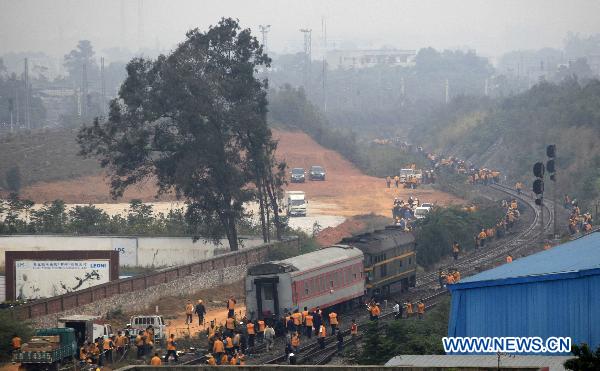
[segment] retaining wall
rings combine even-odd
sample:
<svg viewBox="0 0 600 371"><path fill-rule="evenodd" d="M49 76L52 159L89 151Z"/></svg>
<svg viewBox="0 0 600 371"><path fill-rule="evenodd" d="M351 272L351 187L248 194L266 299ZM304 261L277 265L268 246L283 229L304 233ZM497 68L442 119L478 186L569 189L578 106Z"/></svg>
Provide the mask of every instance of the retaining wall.
<svg viewBox="0 0 600 371"><path fill-rule="evenodd" d="M225 283L230 283L238 280L245 275L247 265L267 260L270 250L282 247L290 247L299 249L300 243L299 239L295 238L289 240L270 243L217 256L206 260L128 278L113 281L86 289L55 297L35 301L12 309L14 316L21 319L35 319L35 322L45 326L53 324L59 316L74 314L92 314L103 315L112 309L127 306L128 310L142 310L149 304L162 296L191 293L204 288L215 287Z"/></svg>
<svg viewBox="0 0 600 371"><path fill-rule="evenodd" d="M200 240L194 242L191 237L148 237L126 236L74 236L52 235L5 235L0 237L0 266L4 266L5 252L10 251L99 250L112 250L119 251L120 266L143 267L165 267L186 264L192 261L204 260L228 251L228 243L226 239L221 240L219 244L215 244L210 241ZM241 244L245 247L253 247L262 244L262 239L254 237L241 238Z"/></svg>

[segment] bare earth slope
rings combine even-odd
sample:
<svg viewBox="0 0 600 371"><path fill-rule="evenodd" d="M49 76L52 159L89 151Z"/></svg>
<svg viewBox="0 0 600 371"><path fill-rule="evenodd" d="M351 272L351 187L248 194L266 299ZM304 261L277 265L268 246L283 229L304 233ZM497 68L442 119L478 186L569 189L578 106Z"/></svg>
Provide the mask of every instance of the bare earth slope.
<svg viewBox="0 0 600 371"><path fill-rule="evenodd" d="M406 199L410 195L415 196L424 201L446 204L461 201L450 195L427 188L415 190L387 189L383 180L365 175L337 152L322 147L307 135L301 132L276 131L273 133L279 141L278 157L286 161L289 167L303 167L307 170L313 165L325 166L328 180L287 185L289 190L304 190L307 194L311 211L323 214L347 216L372 213L389 216L394 196ZM61 199L68 203L103 203L116 202L110 199L108 182L102 175L91 175L67 180L37 183L27 187L22 191L22 196L40 202ZM150 182L144 186L131 188L119 202L126 202L133 198L140 198L146 201L155 201L155 188Z"/></svg>

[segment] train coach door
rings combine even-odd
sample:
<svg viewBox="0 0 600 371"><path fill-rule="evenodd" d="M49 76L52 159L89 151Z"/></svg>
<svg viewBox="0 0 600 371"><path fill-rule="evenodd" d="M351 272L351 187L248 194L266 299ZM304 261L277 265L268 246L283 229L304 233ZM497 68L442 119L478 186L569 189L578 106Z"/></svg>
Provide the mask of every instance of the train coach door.
<svg viewBox="0 0 600 371"><path fill-rule="evenodd" d="M274 277L272 278L268 278L256 279L254 282L256 286L256 291L257 309L259 318L265 318L270 317L273 313L277 317L279 317L279 302L277 286L278 282L278 277Z"/></svg>

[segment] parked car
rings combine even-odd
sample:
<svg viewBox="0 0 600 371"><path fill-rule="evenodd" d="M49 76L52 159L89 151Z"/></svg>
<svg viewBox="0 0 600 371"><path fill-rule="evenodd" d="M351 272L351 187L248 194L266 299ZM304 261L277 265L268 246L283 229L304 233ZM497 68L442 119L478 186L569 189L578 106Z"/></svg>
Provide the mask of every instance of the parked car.
<svg viewBox="0 0 600 371"><path fill-rule="evenodd" d="M316 180L320 180L324 181L326 176L326 173L324 168L320 166L312 166L309 173L309 178L311 181Z"/></svg>
<svg viewBox="0 0 600 371"><path fill-rule="evenodd" d="M305 181L305 172L304 168L293 168L291 172L291 182L294 183L304 183Z"/></svg>

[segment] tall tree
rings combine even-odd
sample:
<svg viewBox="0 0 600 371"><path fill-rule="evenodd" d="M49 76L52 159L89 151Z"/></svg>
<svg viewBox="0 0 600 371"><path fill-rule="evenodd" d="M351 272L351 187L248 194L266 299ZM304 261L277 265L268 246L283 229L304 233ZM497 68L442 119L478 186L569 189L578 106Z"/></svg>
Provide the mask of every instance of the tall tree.
<svg viewBox="0 0 600 371"><path fill-rule="evenodd" d="M256 163L261 167L273 167L274 163L262 161L263 153L270 144L271 133L266 124L266 81L259 81L255 76L259 66L269 66L270 60L249 29L242 29L236 20L225 18L205 32L195 29L188 32L187 37L171 54L159 56L156 60L135 58L127 66L128 75L119 92L119 98L112 101L108 120L102 123L97 119L92 126L83 128L78 136L83 155L99 156L102 166L109 169L111 176L111 194L116 197L121 196L128 186L149 179L155 179L160 193L173 191L188 202L186 219L206 236L215 239L227 236L231 250L238 250L237 222L245 215L243 205L256 195L252 185L261 184L257 179Z"/></svg>
<svg viewBox="0 0 600 371"><path fill-rule="evenodd" d="M98 67L95 60L93 46L89 40L80 40L75 49L72 50L64 56L64 65L68 72L71 79L80 85L81 81L84 65L85 66L88 79L97 74Z"/></svg>

